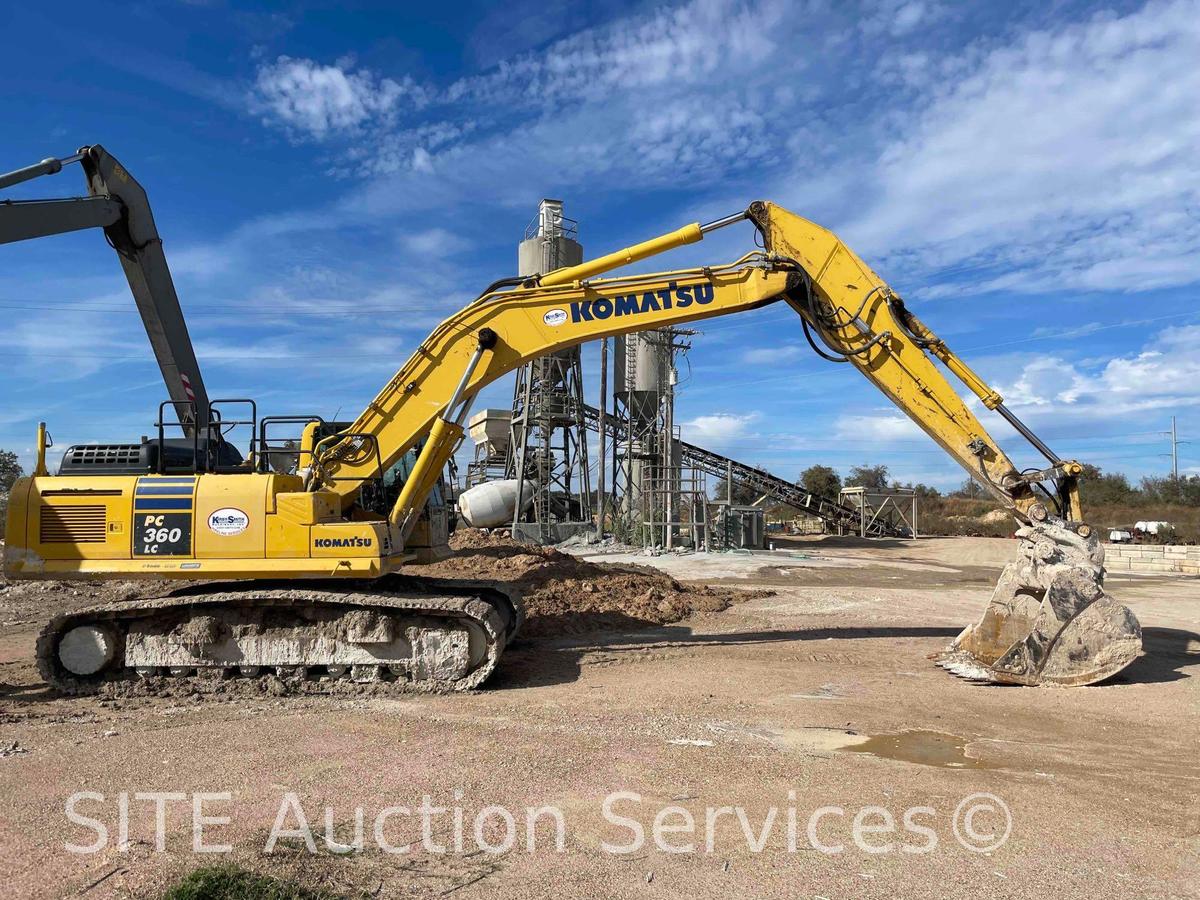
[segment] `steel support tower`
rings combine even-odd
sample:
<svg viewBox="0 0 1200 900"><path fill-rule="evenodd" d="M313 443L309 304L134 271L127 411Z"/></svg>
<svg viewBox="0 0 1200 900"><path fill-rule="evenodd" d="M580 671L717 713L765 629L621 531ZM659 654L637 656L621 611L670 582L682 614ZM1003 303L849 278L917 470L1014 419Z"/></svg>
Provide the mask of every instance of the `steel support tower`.
<svg viewBox="0 0 1200 900"><path fill-rule="evenodd" d="M682 472L677 431L674 421L675 354L691 348L687 340L695 331L668 328L625 335L614 340L614 420L623 426L613 440L612 473L613 494L617 501L616 513L628 540L641 542L646 545L672 547L680 525Z"/></svg>
<svg viewBox="0 0 1200 900"><path fill-rule="evenodd" d="M587 435L580 348L576 346L537 359L518 370L514 390L506 477L533 482L535 489L533 504L523 518L518 510L512 525L513 538L554 544L581 531L593 529ZM529 224L518 252L519 274L528 276L582 263L583 253L578 237L577 223L564 217L562 201L546 199L540 203L538 216Z"/></svg>

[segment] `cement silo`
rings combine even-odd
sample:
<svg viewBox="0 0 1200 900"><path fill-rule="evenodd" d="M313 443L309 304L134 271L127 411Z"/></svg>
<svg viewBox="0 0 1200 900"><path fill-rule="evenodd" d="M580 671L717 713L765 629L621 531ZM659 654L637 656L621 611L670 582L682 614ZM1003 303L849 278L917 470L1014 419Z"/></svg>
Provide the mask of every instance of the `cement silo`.
<svg viewBox="0 0 1200 900"><path fill-rule="evenodd" d="M583 248L577 240L578 228L576 221L565 218L562 200L543 199L539 205L538 215L527 227L524 238L518 246L518 275L525 276L548 273L556 269L580 264L583 260Z"/></svg>
<svg viewBox="0 0 1200 900"><path fill-rule="evenodd" d="M518 513L512 524L513 537L554 544L581 531L593 529L580 348L576 346L542 357L518 370L513 399L507 477L521 483L528 481L535 485L534 499L527 513ZM576 222L565 217L561 200L543 199L518 248L518 275L530 276L581 263L583 258Z"/></svg>
<svg viewBox="0 0 1200 900"><path fill-rule="evenodd" d="M676 351L687 347L679 339L693 333L674 329L659 329L620 337L615 340L613 394L615 417L628 423L623 439L614 444L613 479L616 494L620 499L620 511L630 528L631 536L653 545L672 546L678 504L680 460L673 432L675 370L674 359Z"/></svg>

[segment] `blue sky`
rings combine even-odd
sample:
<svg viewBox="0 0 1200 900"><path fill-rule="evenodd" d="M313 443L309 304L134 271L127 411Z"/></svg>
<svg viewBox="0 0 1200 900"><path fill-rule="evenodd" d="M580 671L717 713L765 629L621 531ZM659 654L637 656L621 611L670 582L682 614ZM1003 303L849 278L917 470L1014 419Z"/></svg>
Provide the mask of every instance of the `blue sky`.
<svg viewBox="0 0 1200 900"><path fill-rule="evenodd" d="M1200 3L747 2L426 4L306 3L274 6L199 1L120 4L120 14L97 13L97 3L8 4L0 15L8 40L0 66L5 124L0 170L101 142L147 187L211 395L258 397L260 411L354 416L438 320L515 267L515 246L542 196L563 197L589 256L766 198L835 229L1061 453L1135 476L1167 472L1169 416L1179 416L1182 469L1200 473ZM163 389L116 258L95 232L0 248L0 444L28 457L36 421L46 418L59 445L147 434ZM704 324L684 367L677 414L686 438L793 478L809 464L886 463L896 477L953 488L963 473L854 372L822 362L806 349L792 313L778 307ZM655 267L734 260L752 243L748 225L655 261ZM78 168L7 192L12 198L83 193ZM479 405L508 406L511 378L488 389ZM597 349L584 350L591 395L596 396ZM987 418L997 437L1016 450L1010 431ZM1018 463L1039 462L1021 448Z"/></svg>

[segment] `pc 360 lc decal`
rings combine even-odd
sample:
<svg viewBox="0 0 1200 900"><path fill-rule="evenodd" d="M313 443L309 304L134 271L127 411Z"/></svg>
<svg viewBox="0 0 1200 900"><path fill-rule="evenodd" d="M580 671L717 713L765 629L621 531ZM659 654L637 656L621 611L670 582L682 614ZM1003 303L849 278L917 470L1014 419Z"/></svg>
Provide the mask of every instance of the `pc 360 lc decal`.
<svg viewBox="0 0 1200 900"><path fill-rule="evenodd" d="M608 297L600 297L571 303L571 322L602 320L629 315L637 315L676 308L685 308L693 304L704 305L711 303L714 297L714 289L711 283L677 286L676 282L671 282L666 289Z"/></svg>

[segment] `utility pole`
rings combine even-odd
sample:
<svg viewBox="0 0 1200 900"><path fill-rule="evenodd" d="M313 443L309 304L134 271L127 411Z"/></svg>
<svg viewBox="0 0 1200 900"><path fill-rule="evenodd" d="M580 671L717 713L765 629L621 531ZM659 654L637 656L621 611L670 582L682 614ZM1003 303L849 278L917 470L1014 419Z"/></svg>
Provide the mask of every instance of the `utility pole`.
<svg viewBox="0 0 1200 900"><path fill-rule="evenodd" d="M1190 442L1178 439L1177 430L1176 416L1171 416L1171 430L1159 433L1169 437L1171 442L1172 478L1177 482L1179 477L1178 466L1178 445Z"/></svg>
<svg viewBox="0 0 1200 900"><path fill-rule="evenodd" d="M1174 481L1178 481L1178 442L1176 424L1176 418L1173 414L1171 418L1172 463L1172 473Z"/></svg>

